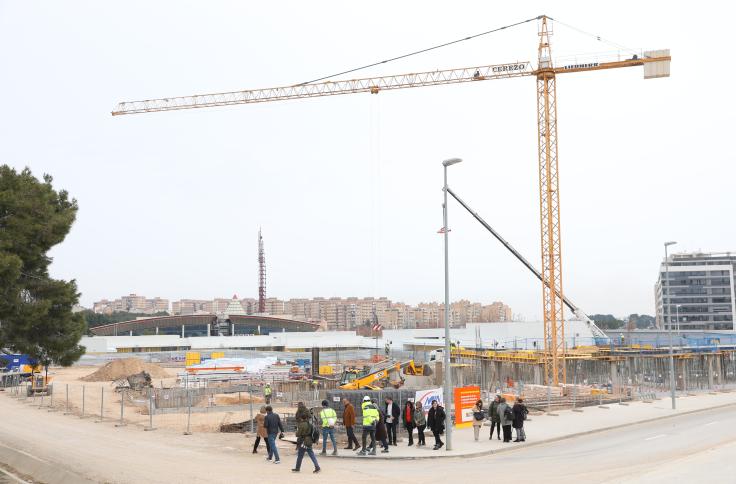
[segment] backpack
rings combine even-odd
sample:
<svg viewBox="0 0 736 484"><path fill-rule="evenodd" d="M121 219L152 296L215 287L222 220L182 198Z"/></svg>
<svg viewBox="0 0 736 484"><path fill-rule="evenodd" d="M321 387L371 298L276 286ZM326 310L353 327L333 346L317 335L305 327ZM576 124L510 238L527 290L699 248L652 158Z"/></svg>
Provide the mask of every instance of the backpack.
<svg viewBox="0 0 736 484"><path fill-rule="evenodd" d="M513 412L511 408L507 405L504 411L504 418L508 420L513 420Z"/></svg>
<svg viewBox="0 0 736 484"><path fill-rule="evenodd" d="M529 411L526 406L523 406L523 420L527 420L527 418Z"/></svg>
<svg viewBox="0 0 736 484"><path fill-rule="evenodd" d="M318 425L315 425L316 421L316 417L312 416L312 420L310 424L311 437L313 444L317 444L319 440L320 436L320 432L319 427Z"/></svg>
<svg viewBox="0 0 736 484"><path fill-rule="evenodd" d="M479 411L474 411L473 413L474 419L479 421L481 420L485 420L486 417L485 410L481 410Z"/></svg>
<svg viewBox="0 0 736 484"><path fill-rule="evenodd" d="M311 439L313 444L317 444L318 442L320 437L320 433L317 427L315 426L313 422L310 423L310 427Z"/></svg>

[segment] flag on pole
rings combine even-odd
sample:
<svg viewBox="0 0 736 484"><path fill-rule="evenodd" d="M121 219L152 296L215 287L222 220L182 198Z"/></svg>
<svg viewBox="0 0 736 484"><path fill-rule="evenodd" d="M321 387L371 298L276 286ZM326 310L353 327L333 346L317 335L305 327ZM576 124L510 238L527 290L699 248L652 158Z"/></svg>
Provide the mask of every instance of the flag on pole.
<svg viewBox="0 0 736 484"><path fill-rule="evenodd" d="M372 326L372 330L375 332L377 332L381 330L382 329L382 325L378 323L376 323Z"/></svg>

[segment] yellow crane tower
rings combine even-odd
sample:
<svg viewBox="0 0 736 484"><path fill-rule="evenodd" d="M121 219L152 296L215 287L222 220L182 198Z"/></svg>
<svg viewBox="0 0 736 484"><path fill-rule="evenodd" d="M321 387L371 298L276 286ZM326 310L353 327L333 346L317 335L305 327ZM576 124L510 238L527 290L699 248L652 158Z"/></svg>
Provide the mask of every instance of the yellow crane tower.
<svg viewBox="0 0 736 484"><path fill-rule="evenodd" d="M539 25L538 63L535 70L529 61L357 79L306 83L288 86L136 101L118 103L112 116L265 102L359 93L377 94L382 91L410 88L532 76L536 77L538 133L538 147L542 274L545 365L545 383L556 385L566 382L565 361L565 327L563 310L562 255L560 228L560 215L557 137L556 75L637 66L644 66L644 79L669 77L671 56L668 50L647 51L629 58L599 59L587 62L558 66L553 65L550 41L550 17L544 15L537 17Z"/></svg>

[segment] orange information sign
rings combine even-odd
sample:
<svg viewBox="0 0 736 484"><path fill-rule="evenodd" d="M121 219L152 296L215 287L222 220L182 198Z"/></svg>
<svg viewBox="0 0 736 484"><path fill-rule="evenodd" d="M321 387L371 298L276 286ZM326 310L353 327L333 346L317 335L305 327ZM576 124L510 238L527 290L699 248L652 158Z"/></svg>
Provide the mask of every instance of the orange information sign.
<svg viewBox="0 0 736 484"><path fill-rule="evenodd" d="M459 428L471 426L473 421L473 409L477 401L480 400L480 388L477 386L454 388L455 426Z"/></svg>

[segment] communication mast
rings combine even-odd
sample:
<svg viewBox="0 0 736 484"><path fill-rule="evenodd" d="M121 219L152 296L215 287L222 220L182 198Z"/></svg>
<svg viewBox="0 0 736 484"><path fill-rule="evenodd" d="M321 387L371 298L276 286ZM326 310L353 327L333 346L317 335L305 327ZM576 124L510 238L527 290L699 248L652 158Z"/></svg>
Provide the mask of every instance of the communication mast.
<svg viewBox="0 0 736 484"><path fill-rule="evenodd" d="M258 256L259 270L258 313L266 313L266 273L265 256L263 240L260 229L259 228L258 241Z"/></svg>

